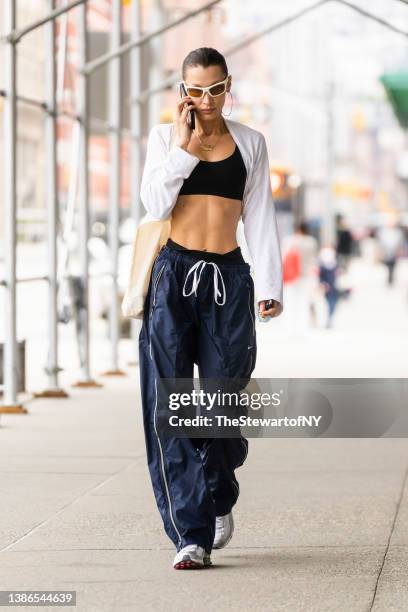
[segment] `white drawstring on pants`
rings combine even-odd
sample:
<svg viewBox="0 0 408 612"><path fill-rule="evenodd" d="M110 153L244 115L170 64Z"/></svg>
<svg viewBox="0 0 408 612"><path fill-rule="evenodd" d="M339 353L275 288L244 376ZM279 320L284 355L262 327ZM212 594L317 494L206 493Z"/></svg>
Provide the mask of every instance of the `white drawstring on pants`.
<svg viewBox="0 0 408 612"><path fill-rule="evenodd" d="M212 262L208 262L204 260L199 260L192 266L187 274L183 287L183 296L187 297L193 293L197 296L197 289L200 281L201 273L205 266L208 264L212 265L214 269L214 298L215 302L219 305L224 305L226 300L226 291L222 275L220 270L216 263ZM194 274L191 292L187 293L185 291L186 284L189 276L193 271ZM220 276L224 296L223 297L223 301L219 302L217 298L222 295L218 288L218 274Z"/></svg>

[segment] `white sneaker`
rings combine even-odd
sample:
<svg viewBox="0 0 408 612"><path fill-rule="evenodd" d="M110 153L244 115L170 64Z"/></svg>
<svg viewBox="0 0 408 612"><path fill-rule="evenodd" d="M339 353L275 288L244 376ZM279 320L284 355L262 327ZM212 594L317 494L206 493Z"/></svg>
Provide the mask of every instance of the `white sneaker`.
<svg viewBox="0 0 408 612"><path fill-rule="evenodd" d="M232 512L229 513L229 514L221 516L217 516L216 519L215 535L213 545L213 549L220 549L224 547L228 544L232 537L234 530L234 524Z"/></svg>
<svg viewBox="0 0 408 612"><path fill-rule="evenodd" d="M174 569L199 569L212 565L210 556L203 547L195 544L184 546L175 556L173 564Z"/></svg>

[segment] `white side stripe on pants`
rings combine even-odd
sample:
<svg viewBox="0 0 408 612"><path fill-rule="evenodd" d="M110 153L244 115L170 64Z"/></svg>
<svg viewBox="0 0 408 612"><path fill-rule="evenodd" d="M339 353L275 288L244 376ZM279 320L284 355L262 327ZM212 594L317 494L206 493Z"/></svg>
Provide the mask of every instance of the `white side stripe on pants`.
<svg viewBox="0 0 408 612"><path fill-rule="evenodd" d="M155 377L155 387L156 397L154 413L154 427L159 447L161 459L161 466L163 478L165 485L168 502L169 508L169 512L172 524L179 538L179 544L181 544L181 536L176 526L173 516L171 502L165 470L163 452L159 436L157 430L156 422L157 406L157 381Z"/></svg>

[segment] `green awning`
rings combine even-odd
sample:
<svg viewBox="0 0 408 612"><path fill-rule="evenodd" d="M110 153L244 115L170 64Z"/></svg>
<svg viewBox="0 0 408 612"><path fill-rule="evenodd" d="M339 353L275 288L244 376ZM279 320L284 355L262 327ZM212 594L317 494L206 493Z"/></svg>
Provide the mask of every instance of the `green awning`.
<svg viewBox="0 0 408 612"><path fill-rule="evenodd" d="M386 91L387 96L393 108L399 122L404 129L408 128L408 72L397 72L395 73L388 73L381 75L380 79Z"/></svg>

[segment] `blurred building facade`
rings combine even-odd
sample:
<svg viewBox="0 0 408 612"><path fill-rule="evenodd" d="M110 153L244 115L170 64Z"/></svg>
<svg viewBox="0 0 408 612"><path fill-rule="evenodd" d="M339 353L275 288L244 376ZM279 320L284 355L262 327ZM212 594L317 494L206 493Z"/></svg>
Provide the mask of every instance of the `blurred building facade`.
<svg viewBox="0 0 408 612"><path fill-rule="evenodd" d="M367 219L384 210L407 210L406 189L394 172L396 156L404 147L404 136L394 117L378 79L385 69L408 65L405 39L345 7L331 3L283 28L261 38L227 58L233 81L233 107L231 117L261 130L266 136L270 157L290 166L301 178L305 187L306 217L321 218L327 204L326 180L330 155L333 163L332 205L358 225L367 223ZM156 84L180 69L182 60L191 49L201 46L214 46L222 52L270 24L276 23L306 6L304 0L294 0L290 5L274 0L267 3L250 4L242 0L226 0L142 48L142 88ZM29 221L31 237L36 235L35 226L39 226L39 236L44 235L45 209L44 176L44 135L42 110L19 102L18 194L20 234L24 235L24 224ZM23 39L18 46L18 88L20 94L40 100L44 99L44 32L39 28ZM90 142L90 197L92 212L107 211L109 156L106 129L93 126ZM141 4L141 30L147 32L202 5L198 0L144 0ZM75 9L67 17L67 60L60 89L60 106L75 113L76 66L78 65ZM89 3L90 56L95 57L108 49L111 20L109 0L96 0ZM58 122L58 159L60 201L63 209L68 191L72 150L72 120L61 117ZM150 125L170 120L178 92L177 87L153 96L143 108L143 148ZM91 114L98 120L107 120L107 73L104 67L91 77ZM47 13L45 1L18 0L18 26L23 26ZM122 186L120 206L125 215L129 208L129 186L130 168L129 139L125 133L122 144ZM397 24L406 16L408 7L380 0L376 4L376 13ZM123 61L122 113L124 127L129 125L129 87L128 60L126 56ZM123 40L129 40L131 0L123 1ZM328 114L333 118L330 126L333 151L328 151ZM332 100L326 95L331 84L334 90ZM0 85L5 79L0 61ZM62 18L57 21L58 32L62 27ZM231 106L227 96L226 113ZM0 171L0 190L4 176ZM371 3L361 2L368 10Z"/></svg>

